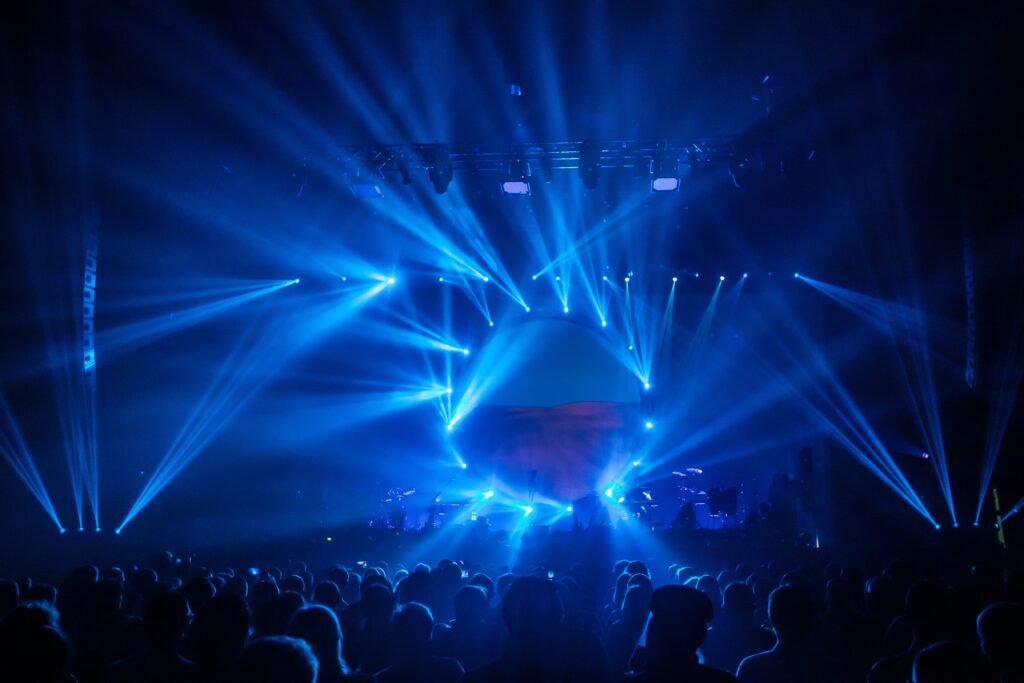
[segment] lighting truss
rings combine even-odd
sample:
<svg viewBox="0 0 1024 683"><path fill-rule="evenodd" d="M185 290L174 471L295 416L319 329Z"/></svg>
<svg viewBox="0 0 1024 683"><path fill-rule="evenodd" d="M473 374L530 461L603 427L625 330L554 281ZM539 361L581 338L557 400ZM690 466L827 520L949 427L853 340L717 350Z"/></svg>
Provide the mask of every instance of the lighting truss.
<svg viewBox="0 0 1024 683"><path fill-rule="evenodd" d="M669 156L694 166L728 164L737 158L732 140L727 138L700 138L680 141L639 140L535 142L515 145L436 143L431 144L346 146L339 150L338 160L368 169L375 173L391 173L404 179L411 170L430 170L435 164L438 148L444 148L453 171L485 173L504 173L509 159L513 157L542 170L579 170L582 156L586 156L588 165L595 164L601 168L624 168L650 172L652 159Z"/></svg>

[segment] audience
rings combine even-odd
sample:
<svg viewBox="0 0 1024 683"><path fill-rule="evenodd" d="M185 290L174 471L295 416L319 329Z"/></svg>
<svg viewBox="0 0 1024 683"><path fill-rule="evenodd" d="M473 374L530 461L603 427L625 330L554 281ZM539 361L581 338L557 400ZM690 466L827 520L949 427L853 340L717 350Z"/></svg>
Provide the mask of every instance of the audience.
<svg viewBox="0 0 1024 683"><path fill-rule="evenodd" d="M640 682L857 683L1024 683L1024 610L1019 572L990 565L958 573L905 561L894 562L874 576L855 566L803 564L790 569L780 562L746 563L710 574L688 565L623 560L605 565L583 559L567 571L549 571L549 567L489 567L446 560L437 565L393 566L379 561L315 571L303 564L239 571L201 568L165 553L126 574L117 568L79 567L61 581L25 575L0 580L0 681L82 683L336 683L358 681L392 683Z"/></svg>

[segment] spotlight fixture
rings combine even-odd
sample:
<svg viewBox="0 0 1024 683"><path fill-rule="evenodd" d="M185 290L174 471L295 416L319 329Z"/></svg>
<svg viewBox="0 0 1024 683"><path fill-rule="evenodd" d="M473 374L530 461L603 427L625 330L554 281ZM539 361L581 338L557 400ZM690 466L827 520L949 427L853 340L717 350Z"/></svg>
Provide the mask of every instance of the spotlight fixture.
<svg viewBox="0 0 1024 683"><path fill-rule="evenodd" d="M601 167L600 158L601 151L599 146L592 141L586 141L581 144L579 152L580 158L578 171L585 189L592 190L596 188Z"/></svg>
<svg viewBox="0 0 1024 683"><path fill-rule="evenodd" d="M574 508L572 504L566 506L566 512L570 512L569 513L573 512Z"/></svg>
<svg viewBox="0 0 1024 683"><path fill-rule="evenodd" d="M799 272L794 272L794 278L800 278L800 276Z"/></svg>
<svg viewBox="0 0 1024 683"><path fill-rule="evenodd" d="M673 283L677 283L678 281L678 277L675 276L671 278Z"/></svg>
<svg viewBox="0 0 1024 683"><path fill-rule="evenodd" d="M678 157L668 151L667 145L663 145L651 163L651 192L674 192L678 190L680 185L678 166Z"/></svg>
<svg viewBox="0 0 1024 683"><path fill-rule="evenodd" d="M653 429L654 426L652 421L646 421L644 424L645 428L649 430Z"/></svg>
<svg viewBox="0 0 1024 683"><path fill-rule="evenodd" d="M396 283L396 279L393 277L389 277L386 282L388 286L392 286Z"/></svg>
<svg viewBox="0 0 1024 683"><path fill-rule="evenodd" d="M568 305L564 305L563 308L563 312L567 314L568 312L569 314L569 309Z"/></svg>
<svg viewBox="0 0 1024 683"><path fill-rule="evenodd" d="M503 178L501 185L502 193L509 195L530 195L530 169L529 165L521 155L517 153L510 158L505 164Z"/></svg>
<svg viewBox="0 0 1024 683"><path fill-rule="evenodd" d="M449 155L446 149L442 146L435 146L430 153L428 161L428 175L434 189L437 194L444 194L448 188L453 176L453 166Z"/></svg>
<svg viewBox="0 0 1024 683"><path fill-rule="evenodd" d="M742 276L745 280L748 276L748 273L744 272L742 275Z"/></svg>
<svg viewBox="0 0 1024 683"><path fill-rule="evenodd" d="M601 322L601 326L603 327L607 327L607 321L606 319L602 319Z"/></svg>
<svg viewBox="0 0 1024 683"><path fill-rule="evenodd" d="M488 490L484 492L483 496L485 499L489 499L493 497L495 495L493 490Z"/></svg>
<svg viewBox="0 0 1024 683"><path fill-rule="evenodd" d="M726 279L724 275L721 275L719 279L721 280L719 281L725 281L725 279Z"/></svg>
<svg viewBox="0 0 1024 683"><path fill-rule="evenodd" d="M643 384L645 390L650 390L651 386L649 382L644 382L644 386Z"/></svg>

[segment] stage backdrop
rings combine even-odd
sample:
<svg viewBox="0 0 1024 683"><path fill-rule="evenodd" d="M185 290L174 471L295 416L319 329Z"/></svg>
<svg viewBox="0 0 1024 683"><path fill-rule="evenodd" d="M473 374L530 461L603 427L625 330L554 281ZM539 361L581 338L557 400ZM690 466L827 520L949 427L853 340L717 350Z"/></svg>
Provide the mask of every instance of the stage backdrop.
<svg viewBox="0 0 1024 683"><path fill-rule="evenodd" d="M494 476L506 485L527 491L532 478L535 493L568 502L597 490L628 457L640 433L639 382L611 353L608 345L615 342L600 338L600 332L560 319L542 319L525 324L532 328L518 331L540 341L537 347L507 380L501 382L459 430L457 442L464 455L482 473L490 468ZM492 344L506 343L499 337Z"/></svg>

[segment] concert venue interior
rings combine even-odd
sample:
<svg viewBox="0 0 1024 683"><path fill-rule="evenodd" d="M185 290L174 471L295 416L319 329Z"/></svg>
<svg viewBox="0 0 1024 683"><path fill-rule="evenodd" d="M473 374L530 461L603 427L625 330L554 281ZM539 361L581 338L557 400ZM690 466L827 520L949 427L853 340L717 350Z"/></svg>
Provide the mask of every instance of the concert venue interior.
<svg viewBox="0 0 1024 683"><path fill-rule="evenodd" d="M1020 388L1024 365L1019 106L1014 102L1012 22L995 10L941 8L932 3L567 2L387 2L93 2L15 3L4 9L2 348L0 367L0 575L49 572L53 583L78 564L129 567L166 549L198 567L285 565L300 559L314 566L456 562L561 573L590 552L607 572L618 558L706 567L796 557L879 568L901 556L1013 563L1023 539Z"/></svg>

